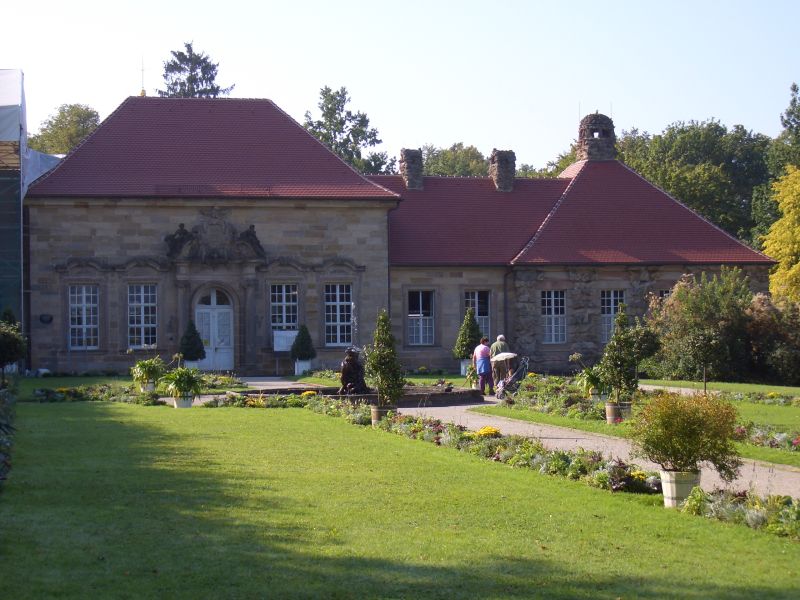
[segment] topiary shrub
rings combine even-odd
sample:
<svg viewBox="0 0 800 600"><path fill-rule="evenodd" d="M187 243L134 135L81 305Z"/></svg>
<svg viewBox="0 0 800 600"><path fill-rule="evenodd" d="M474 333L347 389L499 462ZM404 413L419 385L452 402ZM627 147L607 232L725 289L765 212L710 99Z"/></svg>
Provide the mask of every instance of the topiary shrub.
<svg viewBox="0 0 800 600"><path fill-rule="evenodd" d="M312 360L317 355L307 326L304 324L299 326L298 333L294 340L290 350L292 360L299 360L303 361Z"/></svg>
<svg viewBox="0 0 800 600"><path fill-rule="evenodd" d="M741 462L735 446L737 411L732 404L714 395L699 394L692 396L663 391L656 394L637 414L632 423L632 438L636 454L660 465L666 471L679 471L698 472L702 463L710 463L725 481L731 481L736 478Z"/></svg>
<svg viewBox="0 0 800 600"><path fill-rule="evenodd" d="M470 359L475 348L480 343L481 337L481 332L475 317L475 313L473 308L469 308L466 313L458 334L453 350L453 354L455 358L464 360Z"/></svg>
<svg viewBox="0 0 800 600"><path fill-rule="evenodd" d="M396 405L403 392L405 381L404 371L397 357L395 346L395 339L391 332L391 323L387 312L384 308L379 314L377 321L372 345L365 348L365 369L367 374L375 384L378 396L377 405L383 407Z"/></svg>
<svg viewBox="0 0 800 600"><path fill-rule="evenodd" d="M185 361L196 361L204 359L206 355L203 342L193 320L190 320L186 330L180 341L179 351Z"/></svg>

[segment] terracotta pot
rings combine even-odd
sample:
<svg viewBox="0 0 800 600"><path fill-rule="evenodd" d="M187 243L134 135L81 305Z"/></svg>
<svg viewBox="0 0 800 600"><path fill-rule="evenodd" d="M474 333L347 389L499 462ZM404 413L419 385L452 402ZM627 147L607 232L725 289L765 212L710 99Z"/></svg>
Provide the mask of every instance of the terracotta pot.
<svg viewBox="0 0 800 600"><path fill-rule="evenodd" d="M620 405L616 403L607 402L605 405L606 419L608 424L618 424L622 419Z"/></svg>
<svg viewBox="0 0 800 600"><path fill-rule="evenodd" d="M396 410L396 407L386 406L379 406L371 405L371 418L373 426L377 425L381 420L385 418L387 414L391 411Z"/></svg>
<svg viewBox="0 0 800 600"><path fill-rule="evenodd" d="M694 487L698 486L700 481L700 472L667 471L660 471L664 500L664 506L670 508L677 508L689 495Z"/></svg>

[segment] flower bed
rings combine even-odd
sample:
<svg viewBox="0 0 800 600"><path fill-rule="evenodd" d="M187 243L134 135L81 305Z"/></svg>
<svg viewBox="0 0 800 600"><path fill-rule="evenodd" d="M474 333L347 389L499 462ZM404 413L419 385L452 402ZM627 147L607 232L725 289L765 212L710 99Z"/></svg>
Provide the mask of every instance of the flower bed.
<svg viewBox="0 0 800 600"><path fill-rule="evenodd" d="M796 452L800 450L800 432L789 432L783 431L768 425L751 423L741 424L736 427L736 439L752 445Z"/></svg>
<svg viewBox="0 0 800 600"><path fill-rule="evenodd" d="M522 409L535 410L539 412L557 414L566 417L587 420L605 420L604 404L587 398L581 389L571 380L563 377L538 375L531 373L522 381L518 390L510 399L506 400L503 404L515 409Z"/></svg>

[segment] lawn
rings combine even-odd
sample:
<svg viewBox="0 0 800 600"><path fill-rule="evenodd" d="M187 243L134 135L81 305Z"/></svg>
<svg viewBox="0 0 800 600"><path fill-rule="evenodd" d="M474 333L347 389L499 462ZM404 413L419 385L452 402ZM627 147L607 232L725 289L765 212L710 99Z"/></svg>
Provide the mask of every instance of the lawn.
<svg viewBox="0 0 800 600"><path fill-rule="evenodd" d="M758 392L766 394L772 392L780 394L784 396L800 396L800 387L783 386L762 384L717 382L707 382L707 389L712 390L731 392L735 393ZM703 382L670 380L659 380L641 379L639 383L645 385L650 385L687 388L703 390Z"/></svg>
<svg viewBox="0 0 800 600"><path fill-rule="evenodd" d="M109 403L19 404L13 470L0 497L0 565L0 598L197 598L201 597L450 598L794 598L800 594L800 544L743 527L726 525L659 508L660 497L616 494L506 466L299 409L177 409Z"/></svg>
<svg viewBox="0 0 800 600"><path fill-rule="evenodd" d="M475 412L531 422L541 423L625 438L629 437L629 429L626 423L615 425L609 425L603 421L593 420L582 420L530 410L520 410L499 406L484 406L470 409ZM752 421L764 424L783 425L794 430L800 430L800 408L787 406L764 405L746 402L734 402L739 413L741 422ZM772 448L760 447L749 444L737 443L740 454L744 457L774 463L800 467L800 452L792 452Z"/></svg>

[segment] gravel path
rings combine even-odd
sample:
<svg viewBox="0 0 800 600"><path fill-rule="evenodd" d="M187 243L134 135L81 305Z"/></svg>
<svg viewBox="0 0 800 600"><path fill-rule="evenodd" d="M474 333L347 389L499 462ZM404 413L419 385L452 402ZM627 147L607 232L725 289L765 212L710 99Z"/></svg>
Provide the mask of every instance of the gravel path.
<svg viewBox="0 0 800 600"><path fill-rule="evenodd" d="M567 450L580 448L599 451L606 455L634 462L647 470L659 470L659 466L640 459L631 458L631 443L624 439L561 427L534 423L471 412L469 408L497 404L493 398L488 398L483 404L417 408L401 408L399 412L405 414L422 415L461 425L471 430L476 430L488 425L496 427L504 434L514 434L539 438L547 448ZM739 478L729 485L722 481L714 470L703 469L701 473L701 485L704 489L725 488L739 490L752 488L761 495L778 494L800 497L800 469L794 467L744 459Z"/></svg>

